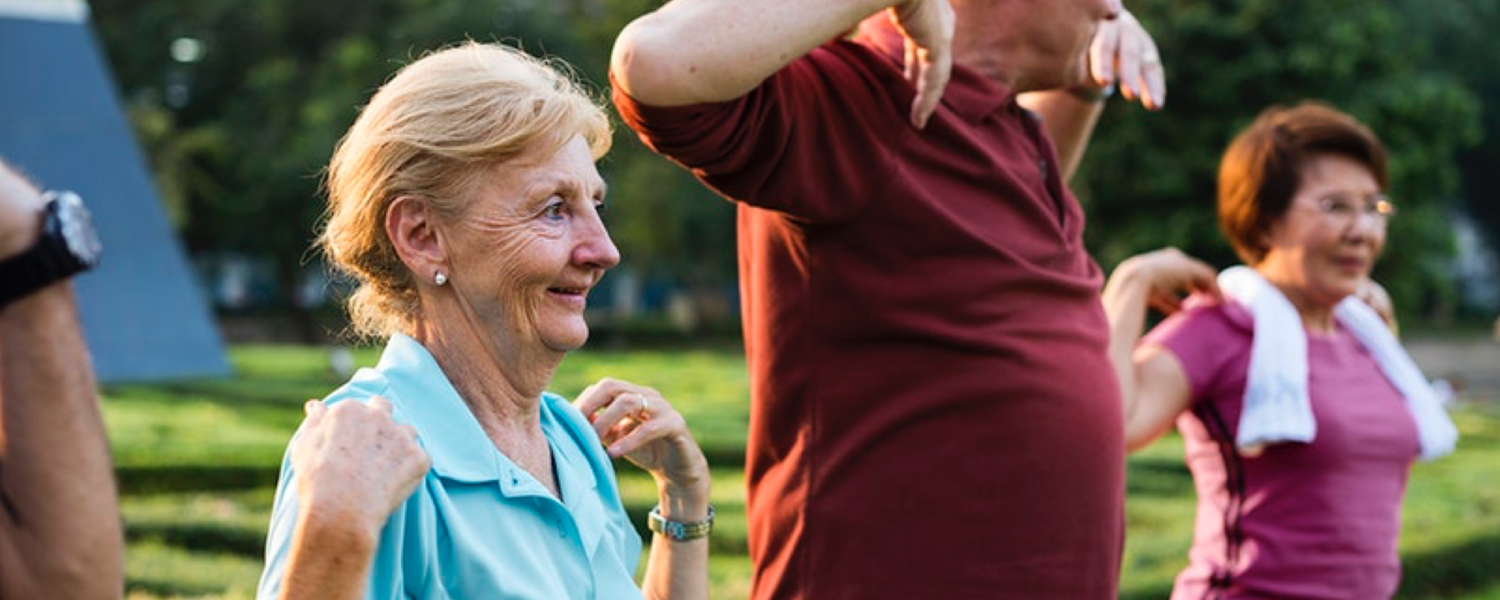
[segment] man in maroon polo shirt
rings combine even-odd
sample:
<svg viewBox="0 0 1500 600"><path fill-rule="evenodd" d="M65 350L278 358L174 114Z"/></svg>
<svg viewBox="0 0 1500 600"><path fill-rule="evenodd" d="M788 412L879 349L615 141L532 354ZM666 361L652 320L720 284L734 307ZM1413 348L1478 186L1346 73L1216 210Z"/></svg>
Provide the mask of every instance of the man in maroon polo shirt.
<svg viewBox="0 0 1500 600"><path fill-rule="evenodd" d="M1097 82L1119 81L1126 94L1154 107L1163 99L1162 74L1151 39L1115 0L676 0L627 26L617 42L612 65L615 104L641 138L738 205L739 249L747 356L752 382L747 508L756 600L1035 598L1051 600L1115 598L1122 540L1123 448L1119 392L1106 354L1107 328L1099 300L1102 274L1082 245L1083 214L1065 184L1099 112Z"/></svg>

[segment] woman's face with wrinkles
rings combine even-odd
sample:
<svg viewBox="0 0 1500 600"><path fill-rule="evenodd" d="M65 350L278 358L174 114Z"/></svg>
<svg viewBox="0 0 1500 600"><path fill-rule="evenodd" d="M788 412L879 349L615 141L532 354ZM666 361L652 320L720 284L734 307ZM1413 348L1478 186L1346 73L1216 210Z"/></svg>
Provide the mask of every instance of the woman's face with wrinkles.
<svg viewBox="0 0 1500 600"><path fill-rule="evenodd" d="M483 180L460 220L447 226L448 254L452 271L450 284L476 324L501 337L507 345L536 346L560 353L575 349L587 341L588 329L584 319L587 295L606 270L618 264L620 256L600 217L606 187L594 164L590 148L582 136L575 136L555 152L550 144L536 144L515 159L493 169Z"/></svg>

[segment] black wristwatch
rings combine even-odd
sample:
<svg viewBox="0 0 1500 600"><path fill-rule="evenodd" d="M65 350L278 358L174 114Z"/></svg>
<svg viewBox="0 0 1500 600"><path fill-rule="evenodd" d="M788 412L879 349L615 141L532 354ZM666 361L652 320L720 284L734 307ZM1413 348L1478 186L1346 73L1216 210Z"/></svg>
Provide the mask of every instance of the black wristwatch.
<svg viewBox="0 0 1500 600"><path fill-rule="evenodd" d="M57 281L92 268L98 264L102 248L93 226L90 215L77 194L69 191L45 192L43 197L46 201L42 233L34 245L19 254L0 261L0 309Z"/></svg>

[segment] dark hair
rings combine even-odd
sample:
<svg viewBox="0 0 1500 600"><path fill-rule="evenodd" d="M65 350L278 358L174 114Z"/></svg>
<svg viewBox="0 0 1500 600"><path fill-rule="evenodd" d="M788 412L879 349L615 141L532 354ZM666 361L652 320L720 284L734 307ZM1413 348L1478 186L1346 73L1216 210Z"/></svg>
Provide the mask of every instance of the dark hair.
<svg viewBox="0 0 1500 600"><path fill-rule="evenodd" d="M1285 214L1300 185L1306 164L1316 156L1334 154L1354 160L1368 168L1383 190L1387 182L1386 152L1383 145L1371 130L1352 117L1323 103L1303 102L1292 107L1272 106L1264 111L1232 141L1222 157L1218 177L1218 210L1220 227L1241 259L1251 266L1260 263L1267 251L1263 237L1273 223Z"/></svg>

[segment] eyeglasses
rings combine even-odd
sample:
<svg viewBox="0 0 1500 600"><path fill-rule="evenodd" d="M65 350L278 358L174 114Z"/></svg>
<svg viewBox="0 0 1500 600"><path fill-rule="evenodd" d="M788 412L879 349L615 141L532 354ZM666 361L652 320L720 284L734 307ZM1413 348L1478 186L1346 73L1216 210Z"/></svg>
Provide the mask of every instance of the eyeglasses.
<svg viewBox="0 0 1500 600"><path fill-rule="evenodd" d="M1384 193L1375 193L1362 196L1356 194L1334 193L1317 199L1315 206L1316 211L1330 222L1344 227L1355 221L1357 217L1364 216L1372 217L1376 224L1384 226L1392 216L1396 215L1398 211L1394 203Z"/></svg>

